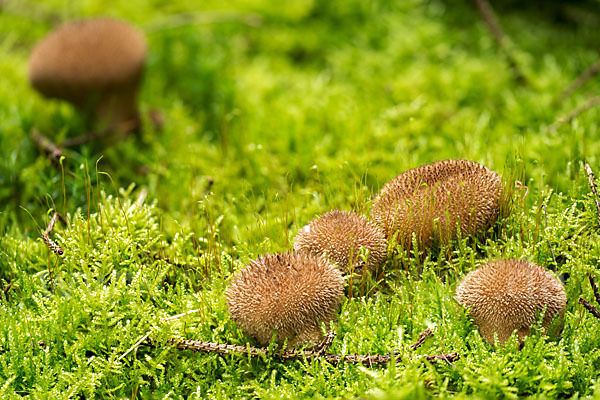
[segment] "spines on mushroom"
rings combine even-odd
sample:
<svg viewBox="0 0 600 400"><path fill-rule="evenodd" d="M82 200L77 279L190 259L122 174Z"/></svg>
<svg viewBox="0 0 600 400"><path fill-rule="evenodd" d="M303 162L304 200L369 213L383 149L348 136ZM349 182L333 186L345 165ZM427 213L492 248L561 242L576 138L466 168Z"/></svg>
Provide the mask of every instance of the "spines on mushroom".
<svg viewBox="0 0 600 400"><path fill-rule="evenodd" d="M226 291L227 300L231 317L246 333L262 344L268 343L276 331L276 342L281 343L287 338L289 346L308 342L315 344L321 337L320 321L327 323L335 319L343 296L343 279L338 268L323 258L306 253L288 252L270 255L264 255L254 260L236 276Z"/></svg>
<svg viewBox="0 0 600 400"><path fill-rule="evenodd" d="M497 173L475 162L467 160L445 160L406 171L387 183L375 198L372 210L372 218L383 229L388 240L394 237L402 244L409 248L415 233L418 243L428 246L437 241L444 244L457 237L458 229L463 234L475 234L488 228L494 223L500 212L502 181Z"/></svg>
<svg viewBox="0 0 600 400"><path fill-rule="evenodd" d="M332 210L313 220L298 232L294 245L294 250L307 252L324 257L338 265L344 273L348 273L352 270L355 274L362 274L361 267L366 264L368 271L372 271L385 261L387 247L385 237L382 231L365 217L351 212L336 210ZM367 251L366 263L361 257L361 251Z"/></svg>
<svg viewBox="0 0 600 400"><path fill-rule="evenodd" d="M486 264L471 272L462 280L456 290L455 299L468 310L484 339L494 345L494 334L496 334L500 343L505 343L515 330L520 339L530 334L530 328L536 321L539 314L544 312L542 324L543 328L548 329L556 316L564 313L566 302L566 295L561 282L548 271L537 265L526 261L512 260L500 260Z"/></svg>

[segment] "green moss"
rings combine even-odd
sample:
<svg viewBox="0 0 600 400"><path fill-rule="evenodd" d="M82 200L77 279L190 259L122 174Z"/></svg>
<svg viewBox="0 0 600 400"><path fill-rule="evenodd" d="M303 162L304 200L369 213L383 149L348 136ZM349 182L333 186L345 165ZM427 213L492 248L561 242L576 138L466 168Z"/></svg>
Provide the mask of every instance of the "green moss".
<svg viewBox="0 0 600 400"><path fill-rule="evenodd" d="M468 398L597 396L600 365L598 322L577 304L578 297L593 299L586 273L596 274L600 253L597 213L582 164L587 161L600 174L599 108L593 108L551 133L546 130L551 123L598 92L600 84L596 76L562 103L553 101L561 90L598 59L600 40L595 27L585 20L574 21L558 6L541 11L500 4L498 15L527 83L518 82L480 19L472 2L295 1L277 4L269 1L204 2L188 1L3 1L0 27L0 396L115 398L422 398L430 396ZM148 332L157 338L180 337L239 344L252 343L229 318L223 293L232 275L259 254L290 249L296 232L317 214L336 208L369 214L370 200L383 184L406 169L445 158L467 158L483 163L529 190L516 189L514 211L481 238L466 238L431 252L390 249L391 258L376 278L354 291L342 307L331 352L383 354L399 348L403 365L372 369L349 365L334 367L321 361L283 363L267 359L187 353L166 347L139 348L120 358ZM150 47L148 66L140 101L146 124L141 133L109 147L94 142L67 150L62 168L53 166L30 139L34 127L56 142L85 133L85 122L70 105L42 98L27 85L27 57L35 43L59 21L103 14L127 19L146 31ZM502 257L525 258L569 277L566 283L568 302L562 339L553 340L536 332L519 352L516 339L494 349L482 340L467 314L452 298L458 279L484 262ZM40 237L51 215L51 209L68 216L68 227L57 223L51 235L66 252L61 258L50 252ZM424 363L419 355L456 351L463 357L453 365ZM424 328L437 324L437 334L415 352L407 349ZM163 130L152 126L146 112L158 107L166 117ZM200 311L167 324L160 319L190 310Z"/></svg>

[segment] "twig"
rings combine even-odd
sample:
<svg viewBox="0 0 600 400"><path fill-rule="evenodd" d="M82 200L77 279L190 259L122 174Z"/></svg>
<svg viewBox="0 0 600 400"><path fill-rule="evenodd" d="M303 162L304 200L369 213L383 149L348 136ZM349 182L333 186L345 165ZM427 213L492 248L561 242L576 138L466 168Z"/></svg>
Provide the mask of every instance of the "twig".
<svg viewBox="0 0 600 400"><path fill-rule="evenodd" d="M31 135L32 138L37 147L44 153L46 154L52 163L56 166L60 166L60 160L63 155L63 150L53 142L41 133L36 129L34 129Z"/></svg>
<svg viewBox="0 0 600 400"><path fill-rule="evenodd" d="M600 60L595 63L578 77L565 89L561 93L558 100L563 100L569 96L586 82L593 76L600 71Z"/></svg>
<svg viewBox="0 0 600 400"><path fill-rule="evenodd" d="M600 312L596 307L592 305L587 301L581 297L579 299L579 303L583 305L592 315L599 319L600 319Z"/></svg>
<svg viewBox="0 0 600 400"><path fill-rule="evenodd" d="M49 233L53 230L55 224L58 219L61 218L61 221L65 222L64 218L60 216L55 212L52 217L45 231L41 235L42 239L50 250L59 255L64 255L64 250L58 245L49 237Z"/></svg>
<svg viewBox="0 0 600 400"><path fill-rule="evenodd" d="M322 355L326 354L327 349L330 347L336 335L335 331L329 331L325 336L323 340L313 349L312 350L317 354Z"/></svg>
<svg viewBox="0 0 600 400"><path fill-rule="evenodd" d="M12 286L12 282L10 282L3 290L4 298L7 298L9 290L10 290ZM0 296L0 300L2 298L1 294Z"/></svg>
<svg viewBox="0 0 600 400"><path fill-rule="evenodd" d="M498 46L506 57L510 67L517 80L522 82L526 81L524 74L520 70L516 61L506 42L506 37L499 23L491 4L486 0L475 0L479 11L488 29L494 38Z"/></svg>
<svg viewBox="0 0 600 400"><path fill-rule="evenodd" d="M168 264L175 267L184 269L191 268L191 266L187 264L178 263L173 261L167 256L162 256L158 254L147 253L147 256L150 257L155 261L163 261Z"/></svg>
<svg viewBox="0 0 600 400"><path fill-rule="evenodd" d="M210 353L225 354L235 354L246 355L250 357L271 357L280 361L284 361L307 360L321 358L334 366L343 362L354 364L361 364L368 367L377 366L383 366L392 361L397 362L401 362L400 354L397 351L392 354L380 355L361 355L353 354L345 355L325 353L323 354L318 351L312 350L303 350L303 351L291 350L277 351L271 354L268 348L262 348L251 346L242 346L223 343L206 342L202 341L169 339L167 343L173 345L176 349ZM454 352L448 354L425 356L423 357L431 363L435 363L441 360L445 360L449 362L454 362L460 358L458 353ZM150 346L157 346L153 340L149 339L142 344Z"/></svg>
<svg viewBox="0 0 600 400"><path fill-rule="evenodd" d="M554 261L556 265L558 265L557 262L555 255L555 254L551 245L551 243L549 239L547 239L547 242L552 255ZM547 208L545 204L543 206L545 218L545 229L549 228L548 227L547 216Z"/></svg>
<svg viewBox="0 0 600 400"><path fill-rule="evenodd" d="M598 194L595 182L595 178L592 170L589 164L585 162L585 169L588 179L589 185L594 196L594 198L597 210L599 221L599 228L600 226L600 204L598 198Z"/></svg>
<svg viewBox="0 0 600 400"><path fill-rule="evenodd" d="M595 106L600 104L600 96L596 96L587 101L585 104L576 108L563 117L560 118L549 126L548 129L549 132L553 132L557 130L561 126L569 122L577 116Z"/></svg>
<svg viewBox="0 0 600 400"><path fill-rule="evenodd" d="M588 273L588 277L597 303L600 304L600 294L598 291L598 290L597 286L595 282L595 278L590 274L592 273Z"/></svg>
<svg viewBox="0 0 600 400"><path fill-rule="evenodd" d="M416 342L408 347L413 350L414 350L421 346L427 339L433 336L433 331L429 328L421 332L417 342Z"/></svg>

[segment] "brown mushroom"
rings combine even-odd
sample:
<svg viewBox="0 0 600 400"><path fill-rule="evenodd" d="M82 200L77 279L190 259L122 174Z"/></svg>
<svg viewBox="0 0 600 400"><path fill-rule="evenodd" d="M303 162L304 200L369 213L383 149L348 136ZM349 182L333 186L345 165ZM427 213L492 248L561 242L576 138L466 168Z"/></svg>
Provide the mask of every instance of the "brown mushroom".
<svg viewBox="0 0 600 400"><path fill-rule="evenodd" d="M515 330L520 340L530 334L530 328L536 321L538 314L544 312L542 326L545 330L549 329L555 316L564 314L566 303L566 295L560 281L549 272L537 265L526 261L516 260L499 260L482 266L471 272L464 278L456 289L455 298L461 305L469 309L470 314L484 339L494 345L494 334L497 334L498 340L501 344L506 342ZM553 335L558 332L547 332Z"/></svg>
<svg viewBox="0 0 600 400"><path fill-rule="evenodd" d="M384 234L378 227L364 216L345 211L335 210L326 213L312 221L298 232L294 245L294 251L306 251L324 257L338 265L345 274L351 271L358 275L363 275L362 267L366 264L367 271L372 271L385 261L387 253L387 246ZM360 256L361 249L367 250L366 263Z"/></svg>
<svg viewBox="0 0 600 400"><path fill-rule="evenodd" d="M320 257L306 253L287 252L278 254L262 256L252 262L240 272L226 291L231 318L241 327L244 332L253 337L261 344L268 344L275 331L277 344L287 339L290 346L307 343L316 344L322 337L319 321L327 323L335 319L343 296L343 280L338 268Z"/></svg>
<svg viewBox="0 0 600 400"><path fill-rule="evenodd" d="M458 232L468 235L476 234L490 227L498 217L501 207L502 180L497 173L475 162L467 160L445 160L406 171L387 183L381 190L374 201L372 212L372 218L384 231L388 240L393 238L407 248L412 244L414 234L418 243L428 246L436 241L444 245L457 237Z"/></svg>
<svg viewBox="0 0 600 400"><path fill-rule="evenodd" d="M130 126L137 127L139 120L137 108L137 95L145 63L147 48L145 39L142 33L126 23L108 18L93 18L64 24L50 33L36 45L29 59L29 78L33 87L47 97L66 100L82 110L92 113L95 128L104 129L120 130Z"/></svg>

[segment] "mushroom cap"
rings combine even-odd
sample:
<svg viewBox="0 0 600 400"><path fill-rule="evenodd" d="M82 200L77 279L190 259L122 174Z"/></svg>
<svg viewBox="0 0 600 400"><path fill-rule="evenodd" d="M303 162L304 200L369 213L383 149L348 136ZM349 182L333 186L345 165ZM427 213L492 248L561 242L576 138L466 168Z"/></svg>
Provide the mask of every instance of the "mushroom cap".
<svg viewBox="0 0 600 400"><path fill-rule="evenodd" d="M118 91L137 86L141 77L146 57L147 47L143 34L131 26L118 20L106 18L93 18L64 24L51 32L35 46L29 60L29 78L33 87L46 96L64 99L78 105L83 105L90 100L90 94L97 93L99 97L104 93Z"/></svg>
<svg viewBox="0 0 600 400"><path fill-rule="evenodd" d="M542 323L543 328L547 330L550 326L555 316L563 314L566 306L566 295L560 281L549 272L537 265L526 261L508 259L510 260L500 260L486 264L471 272L464 278L456 289L455 298L464 308L470 308L470 314L484 339L494 345L494 332L498 334L499 343L505 343L516 329L519 340L530 333L530 328L536 321L537 315L545 310Z"/></svg>
<svg viewBox="0 0 600 400"><path fill-rule="evenodd" d="M396 240L408 248L411 244L414 232L418 241L428 247L435 239L444 244L456 237L458 228L462 234L474 234L490 227L499 216L502 185L501 177L495 172L475 162L467 160L444 160L406 171L387 183L380 191L374 201L371 218L383 229L388 240L397 234Z"/></svg>
<svg viewBox="0 0 600 400"><path fill-rule="evenodd" d="M235 277L225 293L232 319L249 335L253 337L261 344L268 344L275 330L277 331L276 342L281 343L287 338L289 346L308 342L317 343L322 336L318 321L328 322L335 319L343 296L343 280L339 269L322 258L306 253L287 252L271 255L267 254L253 261Z"/></svg>
<svg viewBox="0 0 600 400"><path fill-rule="evenodd" d="M368 270L373 270L385 261L387 254L387 246L384 234L376 225L363 216L347 211L334 210L326 213L310 222L298 232L294 246L295 251L306 251L313 254L324 257L340 266L346 274L353 266L355 273L361 273L362 260L359 255L361 247L368 250L367 263Z"/></svg>

